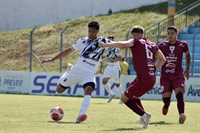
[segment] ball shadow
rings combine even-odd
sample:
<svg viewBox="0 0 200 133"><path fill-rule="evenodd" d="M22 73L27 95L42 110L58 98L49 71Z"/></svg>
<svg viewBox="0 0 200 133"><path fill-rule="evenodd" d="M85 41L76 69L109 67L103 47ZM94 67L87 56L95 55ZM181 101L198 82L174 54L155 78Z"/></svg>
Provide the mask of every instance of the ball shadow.
<svg viewBox="0 0 200 133"><path fill-rule="evenodd" d="M70 122L58 121L49 121L47 122L51 123L64 124L79 124L75 122Z"/></svg>

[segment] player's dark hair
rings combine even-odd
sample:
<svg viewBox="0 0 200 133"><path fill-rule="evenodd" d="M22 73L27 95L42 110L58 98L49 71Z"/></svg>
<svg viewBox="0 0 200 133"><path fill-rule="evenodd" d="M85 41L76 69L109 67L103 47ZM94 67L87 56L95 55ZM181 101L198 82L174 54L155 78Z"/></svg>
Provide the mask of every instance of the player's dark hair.
<svg viewBox="0 0 200 133"><path fill-rule="evenodd" d="M99 30L100 26L98 22L96 21L92 21L88 23L88 28L96 28L94 29Z"/></svg>
<svg viewBox="0 0 200 133"><path fill-rule="evenodd" d="M135 26L130 30L132 35L134 33L144 34L144 28L141 26Z"/></svg>
<svg viewBox="0 0 200 133"><path fill-rule="evenodd" d="M176 27L174 26L170 26L167 28L167 32L169 30L174 30L177 34L178 31Z"/></svg>
<svg viewBox="0 0 200 133"><path fill-rule="evenodd" d="M114 40L114 36L108 36L108 39L110 39Z"/></svg>

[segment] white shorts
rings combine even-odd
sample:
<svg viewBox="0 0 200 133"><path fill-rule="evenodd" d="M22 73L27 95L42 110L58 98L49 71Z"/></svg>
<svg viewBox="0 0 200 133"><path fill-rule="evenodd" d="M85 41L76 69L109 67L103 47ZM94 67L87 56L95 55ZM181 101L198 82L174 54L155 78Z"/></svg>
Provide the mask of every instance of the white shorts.
<svg viewBox="0 0 200 133"><path fill-rule="evenodd" d="M81 82L83 86L86 83L90 82L94 82L96 85L96 80L95 73L92 73L81 69L76 67L72 67L74 68L69 72L66 71L60 78L58 81L58 84L62 84L60 85L67 87L72 85L76 85L77 83Z"/></svg>
<svg viewBox="0 0 200 133"><path fill-rule="evenodd" d="M114 83L120 83L120 76L121 70L120 66L117 66L113 65L113 66L108 64L106 67L106 69L105 69L103 74L103 78L111 78L112 79Z"/></svg>

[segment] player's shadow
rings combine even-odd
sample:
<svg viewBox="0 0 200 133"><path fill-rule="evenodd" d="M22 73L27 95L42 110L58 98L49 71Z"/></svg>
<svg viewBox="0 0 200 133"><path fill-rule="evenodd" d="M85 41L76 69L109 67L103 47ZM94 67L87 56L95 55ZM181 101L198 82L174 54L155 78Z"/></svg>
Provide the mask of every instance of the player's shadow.
<svg viewBox="0 0 200 133"><path fill-rule="evenodd" d="M93 104L104 105L109 103L91 103Z"/></svg>
<svg viewBox="0 0 200 133"><path fill-rule="evenodd" d="M75 122L70 122L58 121L59 122L53 121L49 121L47 122L51 123L64 124L78 124Z"/></svg>
<svg viewBox="0 0 200 133"><path fill-rule="evenodd" d="M163 121L159 121L157 122L151 122L148 124L153 125L169 125L174 123L171 123Z"/></svg>
<svg viewBox="0 0 200 133"><path fill-rule="evenodd" d="M103 131L107 132L110 131L139 131L144 129L142 128L138 128L140 127L136 128L119 128L111 130L100 130Z"/></svg>

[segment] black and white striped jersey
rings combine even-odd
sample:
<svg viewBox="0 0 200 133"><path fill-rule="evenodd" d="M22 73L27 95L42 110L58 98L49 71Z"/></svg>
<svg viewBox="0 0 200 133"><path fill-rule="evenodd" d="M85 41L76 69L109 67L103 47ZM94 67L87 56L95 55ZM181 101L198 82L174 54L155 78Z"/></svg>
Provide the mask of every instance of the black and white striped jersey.
<svg viewBox="0 0 200 133"><path fill-rule="evenodd" d="M106 48L106 53L107 57L111 58L109 59L114 59L118 57L120 54L121 56L120 48Z"/></svg>
<svg viewBox="0 0 200 133"><path fill-rule="evenodd" d="M102 56L105 49L98 46L98 45L100 42L109 43L110 41L111 40L101 37L100 37L94 40L89 39L91 38L85 37L80 39L70 47L74 50L79 50L79 57L77 63L76 62L75 67L78 67L87 70L91 72L92 71L96 72L98 66L100 62Z"/></svg>

